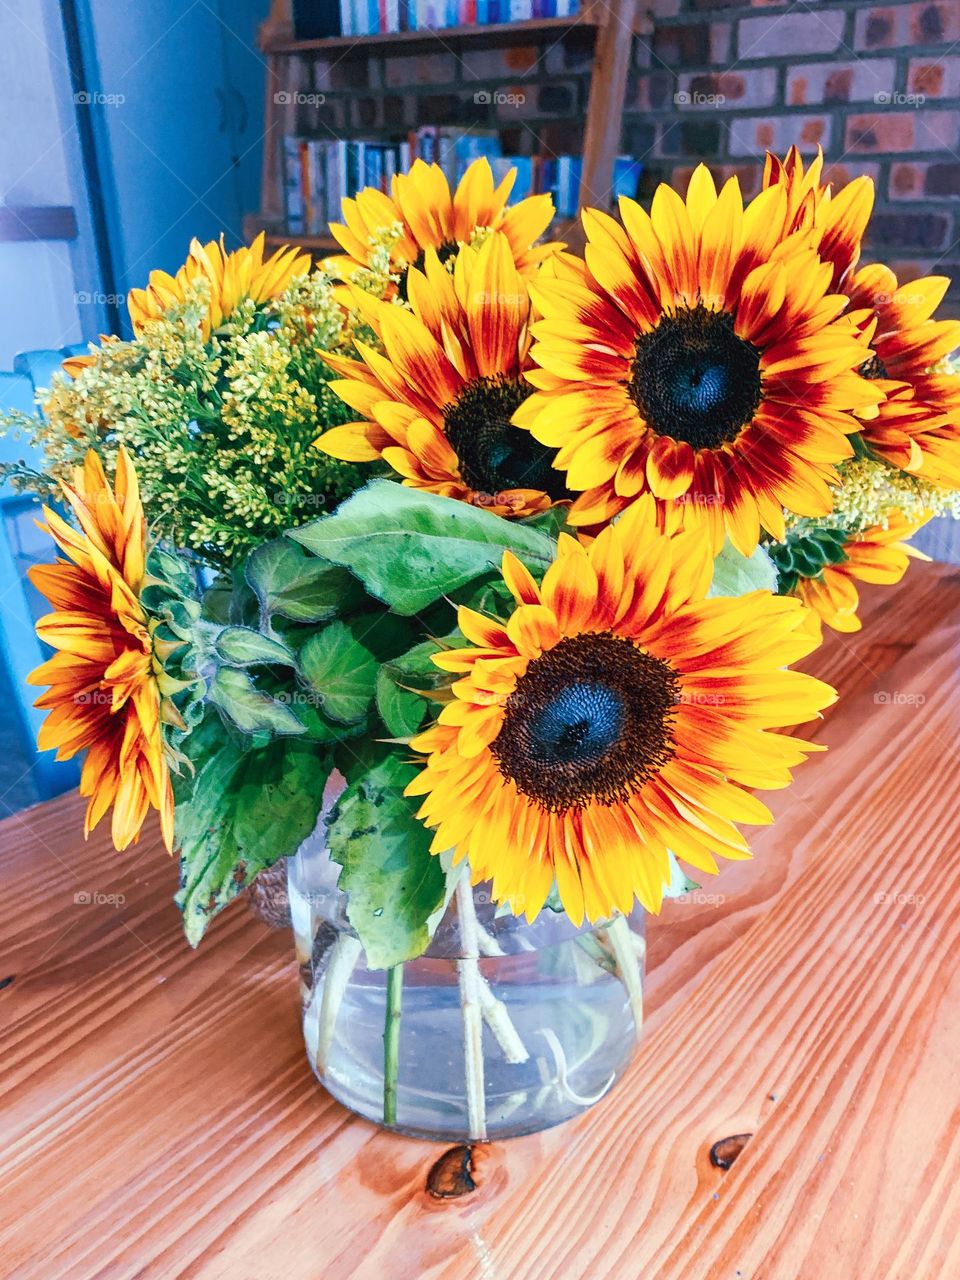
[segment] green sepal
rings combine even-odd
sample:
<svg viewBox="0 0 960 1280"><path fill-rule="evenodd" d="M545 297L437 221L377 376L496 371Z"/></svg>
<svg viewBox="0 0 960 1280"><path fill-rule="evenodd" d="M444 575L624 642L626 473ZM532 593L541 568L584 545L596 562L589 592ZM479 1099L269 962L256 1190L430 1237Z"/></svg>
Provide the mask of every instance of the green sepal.
<svg viewBox="0 0 960 1280"><path fill-rule="evenodd" d="M303 726L294 713L285 703L260 690L246 671L233 667L220 667L209 681L207 689L207 700L221 711L235 727L248 735L260 731L276 735L295 735L304 733Z"/></svg>
<svg viewBox="0 0 960 1280"><path fill-rule="evenodd" d="M842 563L848 558L845 549L848 533L842 529L817 526L813 528L790 529L783 543L771 544L767 549L777 571L779 593L789 594L795 591L800 579L813 579L818 577L826 567Z"/></svg>
<svg viewBox="0 0 960 1280"><path fill-rule="evenodd" d="M227 626L218 634L215 644L216 656L224 663L235 666L264 665L274 664L293 665L294 657L288 648L281 642L252 629L239 626Z"/></svg>

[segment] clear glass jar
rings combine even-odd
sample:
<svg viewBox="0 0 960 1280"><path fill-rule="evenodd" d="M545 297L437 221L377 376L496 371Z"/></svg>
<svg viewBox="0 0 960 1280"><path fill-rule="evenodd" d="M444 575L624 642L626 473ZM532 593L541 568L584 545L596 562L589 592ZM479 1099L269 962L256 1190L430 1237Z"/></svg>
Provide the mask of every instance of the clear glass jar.
<svg viewBox="0 0 960 1280"><path fill-rule="evenodd" d="M484 884L471 890L464 874L425 955L404 964L392 992L401 1008L388 1033L388 972L366 968L362 947L346 919L346 899L336 886L340 868L328 856L322 825L288 862L289 899L301 976L304 1034L309 1062L323 1085L343 1104L366 1118L400 1132L442 1141L496 1139L534 1132L568 1120L607 1094L632 1059L641 1022L645 943L643 909L600 926L575 927L563 913L545 908L532 924L496 909ZM394 1054L396 1087L385 1087L385 1062Z"/></svg>

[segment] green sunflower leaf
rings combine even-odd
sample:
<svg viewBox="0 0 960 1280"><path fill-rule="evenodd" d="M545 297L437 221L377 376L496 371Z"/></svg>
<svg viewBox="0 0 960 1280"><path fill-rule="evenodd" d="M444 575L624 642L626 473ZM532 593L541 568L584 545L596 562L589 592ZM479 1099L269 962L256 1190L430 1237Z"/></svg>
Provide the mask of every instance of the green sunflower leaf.
<svg viewBox="0 0 960 1280"><path fill-rule="evenodd" d="M425 693L449 685L455 678L451 673L443 671L432 662L432 656L443 649L463 642L463 638L458 631L439 641L429 639L417 644L400 656L383 664L377 674L376 695L377 709L388 731L395 737L408 737L418 731L431 704Z"/></svg>
<svg viewBox="0 0 960 1280"><path fill-rule="evenodd" d="M499 570L503 552L509 548L533 571L542 573L555 558L556 544L551 536L528 524L512 522L465 503L383 480L375 480L343 503L337 511L286 535L323 559L349 568L363 583L368 591L404 616L410 616L475 579Z"/></svg>
<svg viewBox="0 0 960 1280"><path fill-rule="evenodd" d="M406 763L396 753L374 764L349 784L334 809L327 837L332 858L343 867L338 884L348 896L347 916L363 945L370 968L387 968L421 955L428 944L446 897L447 879L441 859L429 852L432 835L414 816L419 800L402 796L404 787L417 773L416 766Z"/></svg>
<svg viewBox="0 0 960 1280"><path fill-rule="evenodd" d="M263 615L267 620L276 613L295 622L309 623L329 620L357 601L358 594L355 579L344 569L317 559L288 538L280 538L256 549L247 560L245 568L246 580L259 599Z"/></svg>
<svg viewBox="0 0 960 1280"><path fill-rule="evenodd" d="M745 556L734 548L728 538L715 560L713 579L708 594L712 597L737 597L759 589L765 589L773 593L777 592L777 575L776 568L765 550L759 546L749 558Z"/></svg>
<svg viewBox="0 0 960 1280"><path fill-rule="evenodd" d="M194 948L202 938L211 919L251 883L256 874L294 852L315 827L330 766L329 754L322 748L287 738L275 740L258 749L251 749L248 740L234 740L216 716L209 716L195 731L190 753L198 765L196 775L176 778L176 841L180 857L181 886L175 900L181 911L186 938Z"/></svg>
<svg viewBox="0 0 960 1280"><path fill-rule="evenodd" d="M372 652L358 637L355 628L338 619L310 637L301 649L299 655L299 669L302 680L317 697L324 714L343 724L355 723L364 717L374 697L378 663Z"/></svg>

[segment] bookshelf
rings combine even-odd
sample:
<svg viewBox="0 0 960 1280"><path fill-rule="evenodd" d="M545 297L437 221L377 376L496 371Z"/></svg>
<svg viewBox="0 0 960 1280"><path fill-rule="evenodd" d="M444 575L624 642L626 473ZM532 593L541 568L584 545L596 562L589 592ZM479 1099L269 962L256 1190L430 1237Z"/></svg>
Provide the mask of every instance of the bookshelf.
<svg viewBox="0 0 960 1280"><path fill-rule="evenodd" d="M270 14L260 29L260 45L266 60L265 138L259 211L246 218L247 239L264 230L270 248L292 242L320 257L340 250L335 241L327 235L290 234L284 231L283 175L277 139L295 131L295 91L312 61L330 59L337 63L368 57L384 58L450 49L507 48L537 40L559 40L572 31L586 32L593 39L586 116L575 123L583 125L582 169L578 204L600 204L611 187L618 150L631 55L632 35L651 31L653 15L636 0L586 0L581 12L573 16L524 19L515 22L303 40L295 40L291 0L271 0ZM549 235L563 239L574 249L582 248L582 233L578 219L558 219L550 229Z"/></svg>

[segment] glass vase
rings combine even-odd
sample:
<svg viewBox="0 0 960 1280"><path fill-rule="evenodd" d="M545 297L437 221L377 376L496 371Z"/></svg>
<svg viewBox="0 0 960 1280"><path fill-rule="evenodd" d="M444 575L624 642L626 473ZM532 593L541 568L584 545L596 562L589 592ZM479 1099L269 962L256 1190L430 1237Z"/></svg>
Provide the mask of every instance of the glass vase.
<svg viewBox="0 0 960 1280"><path fill-rule="evenodd" d="M596 926L575 927L562 912L545 908L532 923L497 909L485 884L471 888L465 871L425 954L389 971L368 968L360 941L347 921L345 895L336 887L340 867L329 858L322 824L288 862L289 899L300 969L304 1035L308 1059L320 1082L344 1105L368 1119L402 1133L447 1142L497 1139L539 1131L575 1116L606 1095L631 1061L641 1026L645 945L643 909Z"/></svg>

